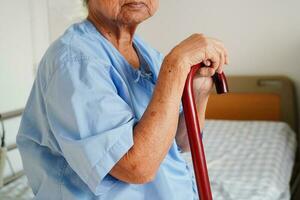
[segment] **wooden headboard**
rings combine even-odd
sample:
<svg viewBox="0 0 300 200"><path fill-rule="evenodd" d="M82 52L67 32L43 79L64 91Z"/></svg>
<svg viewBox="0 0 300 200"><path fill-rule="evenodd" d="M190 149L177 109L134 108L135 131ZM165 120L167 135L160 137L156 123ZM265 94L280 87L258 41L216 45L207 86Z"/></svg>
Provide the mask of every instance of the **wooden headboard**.
<svg viewBox="0 0 300 200"><path fill-rule="evenodd" d="M218 119L241 120L256 120L279 121L283 121L287 123L297 132L298 130L298 126L297 121L298 117L295 90L294 85L290 79L280 76L228 76L228 82L230 93L223 95L217 95L215 94L211 95L208 105L206 115L208 119Z"/></svg>

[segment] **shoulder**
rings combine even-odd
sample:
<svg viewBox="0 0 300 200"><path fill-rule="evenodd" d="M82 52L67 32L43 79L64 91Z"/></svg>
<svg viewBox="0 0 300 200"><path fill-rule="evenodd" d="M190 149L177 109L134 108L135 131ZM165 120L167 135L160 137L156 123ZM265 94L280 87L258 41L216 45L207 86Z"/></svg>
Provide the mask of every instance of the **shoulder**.
<svg viewBox="0 0 300 200"><path fill-rule="evenodd" d="M94 35L95 33L88 30L84 22L74 24L66 30L64 34L52 43L46 52L44 58L51 62L56 62L60 63L67 62L76 62L85 60L100 60L105 61L105 55L104 51L101 51L101 45L100 43Z"/></svg>
<svg viewBox="0 0 300 200"><path fill-rule="evenodd" d="M45 90L47 86L56 74L63 73L67 73L71 75L85 76L89 75L94 71L103 75L108 76L111 64L108 59L105 51L99 44L93 36L94 33L88 31L85 26L83 22L72 25L65 33L50 45L43 57L38 70L37 78L42 79L43 84Z"/></svg>

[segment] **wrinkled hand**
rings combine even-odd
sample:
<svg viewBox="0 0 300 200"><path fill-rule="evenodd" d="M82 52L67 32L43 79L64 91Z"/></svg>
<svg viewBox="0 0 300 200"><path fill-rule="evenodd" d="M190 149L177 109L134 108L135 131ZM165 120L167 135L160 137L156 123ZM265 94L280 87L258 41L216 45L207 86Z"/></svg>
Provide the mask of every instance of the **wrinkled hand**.
<svg viewBox="0 0 300 200"><path fill-rule="evenodd" d="M211 77L216 73L222 73L224 65L228 65L228 53L226 49L221 41L213 38L207 37L202 34L194 34L189 37L180 43L170 52L169 57L177 59L177 62L182 69L183 73L183 76L187 76L192 66L200 63L204 63L207 67L203 67L199 69L194 81L194 93L196 99L208 98L210 92L213 86L213 81Z"/></svg>
<svg viewBox="0 0 300 200"><path fill-rule="evenodd" d="M221 73L225 64L228 64L228 53L222 42L216 39L204 36L203 34L194 34L189 37L180 43L170 52L169 56L176 58L184 72L187 74L192 66L203 62L210 67L202 68L199 71L200 75L207 77L212 76L216 71Z"/></svg>

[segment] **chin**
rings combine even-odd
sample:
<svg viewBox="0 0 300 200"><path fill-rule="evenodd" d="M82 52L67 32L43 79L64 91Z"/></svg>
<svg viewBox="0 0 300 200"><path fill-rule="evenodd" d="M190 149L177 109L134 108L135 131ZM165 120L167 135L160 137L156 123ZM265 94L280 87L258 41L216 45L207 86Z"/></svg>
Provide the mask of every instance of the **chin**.
<svg viewBox="0 0 300 200"><path fill-rule="evenodd" d="M148 12L127 12L125 13L124 13L121 20L123 24L133 25L135 24L139 24L151 17Z"/></svg>
<svg viewBox="0 0 300 200"><path fill-rule="evenodd" d="M123 24L130 25L137 25L141 23L147 19L127 19L129 20L125 20L124 19Z"/></svg>

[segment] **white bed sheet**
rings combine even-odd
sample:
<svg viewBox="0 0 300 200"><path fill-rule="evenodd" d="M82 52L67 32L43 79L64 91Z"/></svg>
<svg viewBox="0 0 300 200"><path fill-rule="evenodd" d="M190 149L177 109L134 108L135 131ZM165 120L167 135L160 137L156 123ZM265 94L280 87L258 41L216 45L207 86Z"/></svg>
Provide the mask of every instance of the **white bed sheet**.
<svg viewBox="0 0 300 200"><path fill-rule="evenodd" d="M281 122L241 121L207 120L204 132L204 136L203 140L206 154L207 162L214 200L286 200L290 199L289 184L293 167L296 148L296 135L287 124ZM184 157L191 166L193 164L189 153L183 153Z"/></svg>

